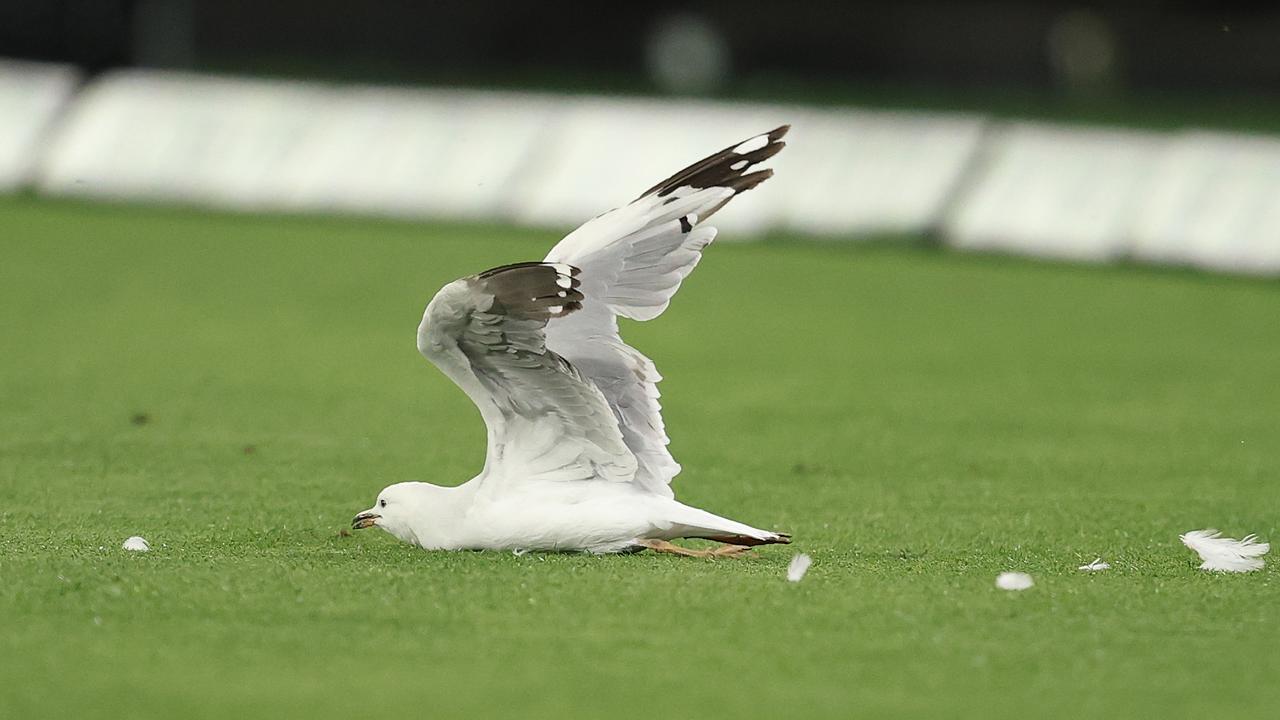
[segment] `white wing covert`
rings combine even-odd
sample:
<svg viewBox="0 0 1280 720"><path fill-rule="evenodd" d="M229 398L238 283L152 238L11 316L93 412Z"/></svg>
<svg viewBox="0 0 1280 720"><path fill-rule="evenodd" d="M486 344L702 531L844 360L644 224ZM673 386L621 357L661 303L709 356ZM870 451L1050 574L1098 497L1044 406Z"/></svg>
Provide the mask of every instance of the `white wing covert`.
<svg viewBox="0 0 1280 720"><path fill-rule="evenodd" d="M787 125L737 144L688 167L654 186L628 205L597 216L561 240L547 255L545 262L567 264L580 269L578 290L586 297L581 310L548 325L544 342L554 353L562 357L599 388L612 411L623 439L638 463L634 481L648 491L671 497L670 481L681 469L669 452L656 383L662 379L652 361L620 339L617 316L643 321L660 316L681 284L701 259L702 250L715 238L716 228L701 224L737 194L753 188L771 176L773 170L752 168L781 151Z"/></svg>

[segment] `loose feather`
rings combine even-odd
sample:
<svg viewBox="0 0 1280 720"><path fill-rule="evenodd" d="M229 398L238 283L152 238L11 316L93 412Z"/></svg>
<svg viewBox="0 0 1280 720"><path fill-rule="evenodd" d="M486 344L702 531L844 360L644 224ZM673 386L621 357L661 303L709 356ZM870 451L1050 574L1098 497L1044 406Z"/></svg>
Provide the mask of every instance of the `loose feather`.
<svg viewBox="0 0 1280 720"><path fill-rule="evenodd" d="M1240 540L1224 537L1215 528L1188 532L1180 536L1182 543L1197 553L1203 561L1199 569L1210 571L1244 573L1258 570L1264 567L1266 562L1260 557L1270 551L1270 543L1258 543L1255 535L1251 534Z"/></svg>
<svg viewBox="0 0 1280 720"><path fill-rule="evenodd" d="M799 582L807 572L812 563L812 558L807 554L801 553L794 556L789 564L787 572L787 581L794 583Z"/></svg>
<svg viewBox="0 0 1280 720"><path fill-rule="evenodd" d="M1111 568L1110 564L1099 557L1090 563L1085 565L1079 566L1077 570L1088 572L1096 572L1106 570Z"/></svg>
<svg viewBox="0 0 1280 720"><path fill-rule="evenodd" d="M1034 586L1034 582L1031 576L1025 573L1019 572L1002 572L997 577L995 583L997 588L1008 591L1019 591L1026 590Z"/></svg>

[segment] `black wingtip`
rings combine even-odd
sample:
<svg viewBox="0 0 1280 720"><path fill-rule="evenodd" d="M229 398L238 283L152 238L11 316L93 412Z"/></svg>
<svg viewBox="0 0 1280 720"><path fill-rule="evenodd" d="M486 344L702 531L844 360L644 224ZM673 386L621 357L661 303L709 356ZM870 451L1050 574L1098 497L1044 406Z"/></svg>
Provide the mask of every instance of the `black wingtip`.
<svg viewBox="0 0 1280 720"><path fill-rule="evenodd" d="M521 318L546 321L552 318L562 317L580 309L585 298L579 289L581 282L577 276L582 272L579 268L565 263L543 262L523 262L493 268L477 274L474 281L482 284L483 290L493 296L494 300L488 311Z"/></svg>
<svg viewBox="0 0 1280 720"><path fill-rule="evenodd" d="M790 131L790 124L784 124L764 133L754 135L683 169L645 192L640 197L652 195L664 197L684 186L700 189L712 187L729 187L740 193L754 187L772 174L763 170L751 171L754 166L774 156L787 145L780 140Z"/></svg>

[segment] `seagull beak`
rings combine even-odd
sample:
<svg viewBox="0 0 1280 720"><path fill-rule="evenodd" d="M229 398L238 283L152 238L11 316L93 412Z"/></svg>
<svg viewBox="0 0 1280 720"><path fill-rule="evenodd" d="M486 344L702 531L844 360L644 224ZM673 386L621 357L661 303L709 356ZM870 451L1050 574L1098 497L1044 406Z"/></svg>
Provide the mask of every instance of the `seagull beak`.
<svg viewBox="0 0 1280 720"><path fill-rule="evenodd" d="M378 514L367 511L359 514L353 518L352 525L352 529L364 529L375 525L377 520L382 517Z"/></svg>

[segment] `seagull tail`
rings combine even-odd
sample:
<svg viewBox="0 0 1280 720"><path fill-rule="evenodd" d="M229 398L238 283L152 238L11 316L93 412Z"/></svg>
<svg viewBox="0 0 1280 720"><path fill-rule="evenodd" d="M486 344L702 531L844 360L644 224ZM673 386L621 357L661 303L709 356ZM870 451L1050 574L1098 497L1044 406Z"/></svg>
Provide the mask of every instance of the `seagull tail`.
<svg viewBox="0 0 1280 720"><path fill-rule="evenodd" d="M673 537L704 539L733 545L752 546L775 544L790 544L791 534L765 530L757 528L695 508L676 503L681 509L680 517L672 529Z"/></svg>
<svg viewBox="0 0 1280 720"><path fill-rule="evenodd" d="M702 535L688 536L732 545L747 546L753 546L773 544L791 544L791 534L761 531L763 536L737 534L721 535Z"/></svg>

